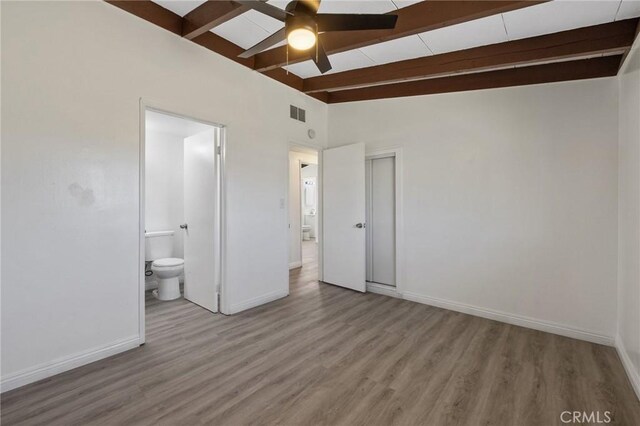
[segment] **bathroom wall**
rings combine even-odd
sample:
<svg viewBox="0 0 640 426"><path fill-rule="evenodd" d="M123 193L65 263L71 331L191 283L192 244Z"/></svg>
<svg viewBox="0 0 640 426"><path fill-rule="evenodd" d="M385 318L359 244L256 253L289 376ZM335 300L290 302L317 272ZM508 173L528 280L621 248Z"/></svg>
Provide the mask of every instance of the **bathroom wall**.
<svg viewBox="0 0 640 426"><path fill-rule="evenodd" d="M318 175L318 164L310 164L306 167L301 169L302 190L301 205L303 216L303 224L307 224L311 226L311 230L310 235L312 238L316 238L318 234L317 217L318 183L317 177ZM304 192L304 178L315 178L314 193L312 205L307 205ZM307 213L311 213L311 210L315 211L316 215L307 215Z"/></svg>
<svg viewBox="0 0 640 426"><path fill-rule="evenodd" d="M147 231L174 230L174 249L173 256L183 258L183 232L178 226L184 222L184 169L183 165L184 153L184 138L179 135L147 129L145 151L146 162L145 179L145 227Z"/></svg>

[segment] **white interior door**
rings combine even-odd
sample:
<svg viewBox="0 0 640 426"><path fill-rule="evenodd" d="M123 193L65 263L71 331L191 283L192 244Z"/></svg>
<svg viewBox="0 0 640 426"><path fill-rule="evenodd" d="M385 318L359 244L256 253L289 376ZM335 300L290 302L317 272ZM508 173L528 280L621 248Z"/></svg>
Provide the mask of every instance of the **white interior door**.
<svg viewBox="0 0 640 426"><path fill-rule="evenodd" d="M184 139L184 215L187 228L184 232L184 271L185 277L184 298L213 312L218 312L218 292L220 264L220 245L218 168L219 160L216 152L219 141L219 129L212 129Z"/></svg>
<svg viewBox="0 0 640 426"><path fill-rule="evenodd" d="M366 266L365 205L365 148L363 142L341 147L323 150L323 281L362 292L366 292L365 271Z"/></svg>

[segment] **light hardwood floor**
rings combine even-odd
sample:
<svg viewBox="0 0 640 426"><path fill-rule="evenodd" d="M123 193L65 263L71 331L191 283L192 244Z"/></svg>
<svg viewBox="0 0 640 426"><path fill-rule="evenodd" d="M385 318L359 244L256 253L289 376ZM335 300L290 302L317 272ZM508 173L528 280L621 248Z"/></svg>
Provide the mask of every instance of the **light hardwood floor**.
<svg viewBox="0 0 640 426"><path fill-rule="evenodd" d="M201 424L366 425L560 425L560 413L566 410L612 412L615 424L640 425L640 407L613 348L557 336L375 294L361 294L317 282L312 243L306 243L304 268L291 271L291 296L235 316L214 315L184 300L161 303L148 296L147 345L2 395L2 425L45 425L128 424L197 425Z"/></svg>

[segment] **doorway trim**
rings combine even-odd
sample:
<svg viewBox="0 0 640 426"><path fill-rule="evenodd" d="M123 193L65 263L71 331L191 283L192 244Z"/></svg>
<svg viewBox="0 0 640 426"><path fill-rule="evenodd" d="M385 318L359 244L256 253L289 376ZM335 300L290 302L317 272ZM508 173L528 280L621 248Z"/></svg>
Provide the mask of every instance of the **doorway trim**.
<svg viewBox="0 0 640 426"><path fill-rule="evenodd" d="M139 101L139 187L138 208L139 212L138 235L138 267L139 271L138 278L138 313L139 345L144 345L146 338L145 313L145 203L145 182L146 172L145 168L146 138L146 111L149 110L180 118L205 124L219 129L220 139L218 196L219 200L219 216L218 225L220 232L219 250L220 256L219 261L220 267L218 278L220 285L218 293L219 300L218 307L219 314L228 314L228 302L226 296L228 292L226 288L226 249L227 245L226 218L226 155L227 127L190 110L186 107L177 106L173 104L141 97Z"/></svg>
<svg viewBox="0 0 640 426"><path fill-rule="evenodd" d="M302 244L297 245L297 253L300 260L296 262L289 262L289 270L296 269L302 267ZM288 218L289 222L289 232L291 232L291 216L290 212L291 206L291 176L291 169L289 168L289 191L287 195L288 206L289 212ZM301 170L303 161L299 159L295 162L297 163L296 173L297 171L297 182L301 181ZM302 226L303 219L303 215L302 211L301 206L297 206L299 215L300 225ZM296 186L297 190L298 199L301 203L302 193L300 185ZM300 228L300 236L302 235L302 231ZM289 252L289 257L291 256L291 252ZM293 151L289 151L290 155ZM289 167L290 167L291 163L290 159Z"/></svg>
<svg viewBox="0 0 640 426"><path fill-rule="evenodd" d="M403 278L404 274L404 259L403 255L404 251L404 235L403 194L402 190L403 186L402 177L403 173L402 152L402 147L391 147L382 149L370 150L365 150L365 159L391 157L395 157L395 282L396 284L395 289L391 286L384 285L370 282L366 282L366 288L368 292L376 293L396 297L402 297L404 289L404 282Z"/></svg>
<svg viewBox="0 0 640 426"><path fill-rule="evenodd" d="M290 171L289 162L289 154L293 148L300 148L315 151L317 155L317 160L318 172L316 184L317 197L318 201L317 212L317 225L318 227L316 236L317 244L318 281L322 281L323 275L322 269L323 261L322 251L323 247L323 230L322 217L323 205L322 176L323 172L322 167L322 155L324 148L313 144L301 142L288 142L286 154L287 162L287 170ZM290 186L291 177L288 171L287 175L286 194L286 211L287 223L289 223L289 216ZM289 250L287 250L287 265L289 265ZM302 210L300 207L301 221L302 219Z"/></svg>

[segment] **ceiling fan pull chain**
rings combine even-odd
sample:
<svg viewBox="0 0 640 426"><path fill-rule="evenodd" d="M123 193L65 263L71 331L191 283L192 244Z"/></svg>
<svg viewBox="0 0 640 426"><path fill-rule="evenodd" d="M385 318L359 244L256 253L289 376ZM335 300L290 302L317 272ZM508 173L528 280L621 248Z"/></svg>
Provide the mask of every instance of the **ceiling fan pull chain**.
<svg viewBox="0 0 640 426"><path fill-rule="evenodd" d="M287 43L286 48L286 65L287 63L286 71L286 75L290 74L289 73L288 65L289 63L289 46Z"/></svg>

